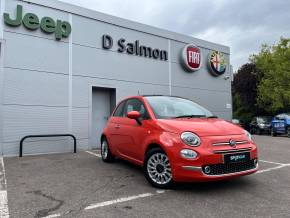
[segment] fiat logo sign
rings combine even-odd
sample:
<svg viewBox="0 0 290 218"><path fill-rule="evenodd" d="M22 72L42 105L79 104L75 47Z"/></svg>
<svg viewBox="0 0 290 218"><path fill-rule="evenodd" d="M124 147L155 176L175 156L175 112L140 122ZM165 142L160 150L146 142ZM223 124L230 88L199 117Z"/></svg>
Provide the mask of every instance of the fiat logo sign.
<svg viewBox="0 0 290 218"><path fill-rule="evenodd" d="M202 61L201 50L197 47L194 45L191 44L187 45L183 48L181 57L183 65L185 68L187 70L193 72L191 71L196 71L200 69L201 67Z"/></svg>

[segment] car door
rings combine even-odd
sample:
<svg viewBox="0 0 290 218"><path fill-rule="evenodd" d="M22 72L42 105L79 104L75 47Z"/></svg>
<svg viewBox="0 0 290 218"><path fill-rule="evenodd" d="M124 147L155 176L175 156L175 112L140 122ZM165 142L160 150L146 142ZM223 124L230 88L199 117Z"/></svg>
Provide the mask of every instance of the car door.
<svg viewBox="0 0 290 218"><path fill-rule="evenodd" d="M143 156L143 151L142 146L144 142L145 138L148 133L148 129L150 129L150 119L147 111L142 101L136 98L132 98L127 100L124 108L123 115L123 119L120 120L119 134L122 139L122 143L118 143L118 149L123 157L137 163L141 163ZM127 113L131 111L139 111L141 115L141 125L137 123L137 121L133 119L127 118Z"/></svg>
<svg viewBox="0 0 290 218"><path fill-rule="evenodd" d="M120 154L119 147L124 147L121 145L125 143L120 130L121 124L123 119L124 120L125 119L123 115L124 108L126 101L122 101L117 107L110 119L108 123L108 137L111 150L115 153L116 153Z"/></svg>

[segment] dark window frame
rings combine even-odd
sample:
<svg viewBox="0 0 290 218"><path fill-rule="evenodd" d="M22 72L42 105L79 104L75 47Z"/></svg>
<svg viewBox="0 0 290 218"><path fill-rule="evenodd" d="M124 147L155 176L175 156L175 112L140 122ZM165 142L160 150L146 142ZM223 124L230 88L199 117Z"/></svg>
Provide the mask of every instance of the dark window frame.
<svg viewBox="0 0 290 218"><path fill-rule="evenodd" d="M148 114L148 110L145 105L143 101L137 98L129 98L131 99L127 99L125 102L123 109L123 117L127 117L127 114L125 114L126 109L125 111L125 109L127 106L128 101L133 100L135 100L141 103L143 106L145 110L145 113L143 114L147 115L145 117L141 116L141 120L150 120L151 118L149 112Z"/></svg>
<svg viewBox="0 0 290 218"><path fill-rule="evenodd" d="M120 102L116 108L112 116L115 117L123 117L125 105L126 105L126 100L124 100ZM121 110L120 115L117 116L116 113L120 111L117 110L121 107L122 107Z"/></svg>

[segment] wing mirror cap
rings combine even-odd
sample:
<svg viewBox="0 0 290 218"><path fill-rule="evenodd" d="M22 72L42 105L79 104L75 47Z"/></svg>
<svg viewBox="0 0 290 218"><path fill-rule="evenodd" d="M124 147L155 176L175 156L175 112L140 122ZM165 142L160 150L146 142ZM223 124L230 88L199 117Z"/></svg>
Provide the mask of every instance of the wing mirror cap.
<svg viewBox="0 0 290 218"><path fill-rule="evenodd" d="M141 116L140 112L136 111L131 111L127 113L127 117L131 119L135 119L135 120L141 117Z"/></svg>

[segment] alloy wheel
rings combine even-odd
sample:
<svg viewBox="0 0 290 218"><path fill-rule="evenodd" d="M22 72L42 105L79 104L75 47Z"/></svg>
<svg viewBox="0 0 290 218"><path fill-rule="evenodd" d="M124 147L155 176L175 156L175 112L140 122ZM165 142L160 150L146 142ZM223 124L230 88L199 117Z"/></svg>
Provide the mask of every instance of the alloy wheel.
<svg viewBox="0 0 290 218"><path fill-rule="evenodd" d="M172 181L172 174L170 165L168 157L167 158L166 154L160 153L155 153L148 159L147 166L147 171L149 176L152 180L154 182L160 185L164 185Z"/></svg>

